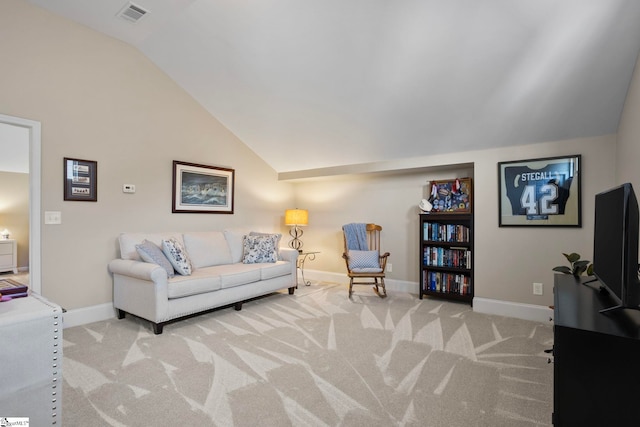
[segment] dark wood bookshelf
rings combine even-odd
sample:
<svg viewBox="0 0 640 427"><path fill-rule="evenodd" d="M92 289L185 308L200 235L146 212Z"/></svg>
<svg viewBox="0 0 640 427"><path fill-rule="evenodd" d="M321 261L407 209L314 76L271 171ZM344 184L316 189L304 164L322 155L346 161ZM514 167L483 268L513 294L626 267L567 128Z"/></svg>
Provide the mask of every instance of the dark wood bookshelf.
<svg viewBox="0 0 640 427"><path fill-rule="evenodd" d="M425 296L465 302L472 304L474 292L473 273L473 215L469 213L426 213L420 215L420 243L419 248L420 276L420 300Z"/></svg>

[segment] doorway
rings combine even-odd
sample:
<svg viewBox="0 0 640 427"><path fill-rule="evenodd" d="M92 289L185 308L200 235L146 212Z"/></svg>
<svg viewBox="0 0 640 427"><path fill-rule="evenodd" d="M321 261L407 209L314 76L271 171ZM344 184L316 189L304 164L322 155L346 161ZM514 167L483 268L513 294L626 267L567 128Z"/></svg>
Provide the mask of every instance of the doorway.
<svg viewBox="0 0 640 427"><path fill-rule="evenodd" d="M29 285L31 290L39 294L42 294L41 271L41 157L41 123L36 121L15 117L0 114L0 125L9 125L18 127L27 130L28 136L25 141L16 141L15 144L28 144L29 162L28 170L29 174Z"/></svg>

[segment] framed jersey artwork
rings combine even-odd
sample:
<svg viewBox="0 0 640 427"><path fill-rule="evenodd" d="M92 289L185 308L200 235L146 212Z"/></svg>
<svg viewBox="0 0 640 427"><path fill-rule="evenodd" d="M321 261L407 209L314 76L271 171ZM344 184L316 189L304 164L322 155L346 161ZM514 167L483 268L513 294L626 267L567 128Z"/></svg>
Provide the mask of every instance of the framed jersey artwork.
<svg viewBox="0 0 640 427"><path fill-rule="evenodd" d="M544 226L581 227L581 182L580 171L581 155L565 156L503 162L498 162L499 186L499 226Z"/></svg>

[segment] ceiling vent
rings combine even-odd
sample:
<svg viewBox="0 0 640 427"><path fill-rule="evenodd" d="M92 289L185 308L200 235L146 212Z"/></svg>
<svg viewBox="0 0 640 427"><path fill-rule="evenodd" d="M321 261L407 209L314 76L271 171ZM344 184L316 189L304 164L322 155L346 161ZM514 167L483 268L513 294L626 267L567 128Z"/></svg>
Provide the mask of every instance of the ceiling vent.
<svg viewBox="0 0 640 427"><path fill-rule="evenodd" d="M132 3L128 3L121 9L117 16L132 22L136 23L146 15L148 11L139 6Z"/></svg>

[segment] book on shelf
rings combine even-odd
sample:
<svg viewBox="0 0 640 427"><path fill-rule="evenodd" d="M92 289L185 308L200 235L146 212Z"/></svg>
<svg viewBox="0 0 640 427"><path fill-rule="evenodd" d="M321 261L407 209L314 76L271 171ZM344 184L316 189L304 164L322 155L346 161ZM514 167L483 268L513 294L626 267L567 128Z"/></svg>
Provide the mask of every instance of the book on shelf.
<svg viewBox="0 0 640 427"><path fill-rule="evenodd" d="M468 275L429 271L424 277L423 290L426 291L464 295L470 295L470 278Z"/></svg>
<svg viewBox="0 0 640 427"><path fill-rule="evenodd" d="M465 248L445 248L433 246L425 246L423 249L423 265L426 266L449 267L471 269L471 251Z"/></svg>
<svg viewBox="0 0 640 427"><path fill-rule="evenodd" d="M11 279L0 279L0 294L5 295L16 297L19 294L26 294L20 296L25 296L28 291L28 286Z"/></svg>
<svg viewBox="0 0 640 427"><path fill-rule="evenodd" d="M445 242L469 242L470 238L470 228L461 224L445 224L434 222L425 222L423 225L423 235L425 240Z"/></svg>

